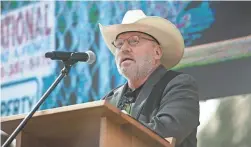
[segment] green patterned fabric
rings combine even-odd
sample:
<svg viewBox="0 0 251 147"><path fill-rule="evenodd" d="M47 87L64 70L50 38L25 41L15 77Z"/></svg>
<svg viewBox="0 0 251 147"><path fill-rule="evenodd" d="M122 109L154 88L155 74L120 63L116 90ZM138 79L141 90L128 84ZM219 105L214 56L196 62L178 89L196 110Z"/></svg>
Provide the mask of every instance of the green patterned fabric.
<svg viewBox="0 0 251 147"><path fill-rule="evenodd" d="M131 110L133 109L131 109L134 104L135 103L130 103L132 104L124 104L126 105L124 110L125 110L130 116L132 111Z"/></svg>
<svg viewBox="0 0 251 147"><path fill-rule="evenodd" d="M135 101L143 85L142 85L138 88L134 90L130 89L127 84L127 88L122 98L129 98L129 99L133 97L134 101ZM130 115L131 115L131 111L134 104L134 102L132 103L125 103L124 109L122 110L124 110Z"/></svg>

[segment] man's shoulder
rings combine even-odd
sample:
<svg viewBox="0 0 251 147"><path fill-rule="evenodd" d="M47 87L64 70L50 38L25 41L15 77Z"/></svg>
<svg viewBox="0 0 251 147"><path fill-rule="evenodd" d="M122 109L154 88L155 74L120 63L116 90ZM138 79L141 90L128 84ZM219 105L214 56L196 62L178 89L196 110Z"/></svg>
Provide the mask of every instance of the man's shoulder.
<svg viewBox="0 0 251 147"><path fill-rule="evenodd" d="M166 85L163 93L162 96L167 96L169 97L174 96L178 96L178 97L182 95L182 96L185 95L187 96L192 95L193 98L198 99L199 91L198 85L195 78L191 75L186 73L181 73L175 77L170 81Z"/></svg>
<svg viewBox="0 0 251 147"><path fill-rule="evenodd" d="M117 106L119 101L120 96L119 96L123 90L123 88L125 84L121 84L123 85L120 85L114 88L108 92L109 93L105 95L102 99L103 100L105 100L112 104L112 105Z"/></svg>
<svg viewBox="0 0 251 147"><path fill-rule="evenodd" d="M121 87L122 89L125 84L121 84L123 85L120 85L114 88L107 93L102 99L102 100L107 99L113 98L112 97L116 92L117 90L121 90Z"/></svg>
<svg viewBox="0 0 251 147"><path fill-rule="evenodd" d="M167 85L166 86L170 85L179 84L189 84L196 85L196 81L194 77L191 75L187 73L179 72L181 71L168 70L165 75L166 76L164 76L159 80L162 81L160 80L165 80Z"/></svg>
<svg viewBox="0 0 251 147"><path fill-rule="evenodd" d="M197 87L196 80L192 75L185 73L179 72L179 74L172 79L168 84L169 85L179 84L186 85L196 85ZM174 72L176 71L171 71Z"/></svg>
<svg viewBox="0 0 251 147"><path fill-rule="evenodd" d="M124 84L123 84L119 86L118 86L115 88L109 91L108 94L107 94L101 99L104 100L105 100L112 104L112 105L117 106L118 104L119 98L118 94L119 96L119 91L123 91L122 90L124 86Z"/></svg>

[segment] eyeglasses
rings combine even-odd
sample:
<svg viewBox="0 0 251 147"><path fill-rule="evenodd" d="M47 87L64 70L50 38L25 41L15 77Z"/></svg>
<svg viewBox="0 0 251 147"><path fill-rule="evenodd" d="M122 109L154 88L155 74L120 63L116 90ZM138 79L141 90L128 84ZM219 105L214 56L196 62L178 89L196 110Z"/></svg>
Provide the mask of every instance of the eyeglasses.
<svg viewBox="0 0 251 147"><path fill-rule="evenodd" d="M156 42L157 43L159 43L155 40L139 36L132 36L127 39L120 39L119 38L112 42L112 43L114 46L115 47L119 49L123 46L124 42L127 40L128 44L131 46L137 46L135 45L139 44L140 40L143 39Z"/></svg>

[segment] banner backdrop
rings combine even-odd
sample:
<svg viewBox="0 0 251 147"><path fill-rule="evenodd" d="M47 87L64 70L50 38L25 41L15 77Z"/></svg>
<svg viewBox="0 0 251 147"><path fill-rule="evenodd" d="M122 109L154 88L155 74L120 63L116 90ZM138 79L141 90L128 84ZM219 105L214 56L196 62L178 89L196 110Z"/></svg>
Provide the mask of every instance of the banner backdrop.
<svg viewBox="0 0 251 147"><path fill-rule="evenodd" d="M16 114L28 112L37 101L40 96L41 96L44 82L42 78L54 74L53 70L56 66L56 63L45 58L44 55L45 52L55 50L55 2L42 2L40 3L34 3L2 15L1 18L1 91L1 114L4 115Z"/></svg>
<svg viewBox="0 0 251 147"><path fill-rule="evenodd" d="M23 113L27 113L52 83L59 74L64 65L61 62L51 61L44 58L45 53L53 50L83 52L89 50L95 52L97 59L95 63L91 65L83 63L77 63L72 69L70 73L56 88L41 107L41 109L45 109L97 100L101 98L109 91L113 88L124 83L125 79L118 74L114 60L112 55L105 45L98 27L98 23L105 25L120 23L126 11L132 9L142 9L146 15L157 15L168 19L174 23L179 29L184 37L186 46L191 47L196 45L220 41L231 38L216 37L217 33L221 33L221 25L226 17L225 12L241 14L243 10L250 11L249 9L239 8L239 5L234 4L228 9L224 9L224 3L203 1L201 2L179 1L165 1L161 2L149 1L137 1L129 2L124 1L114 2L104 1L100 2L96 1L53 1L43 2L1 1L1 82L1 114L3 116ZM247 31L238 31L232 38L247 36L251 31L246 28L250 22L247 18L241 28ZM250 55L250 48L245 50L245 56ZM197 54L193 56L199 57L201 62L204 55ZM233 21L239 16L231 15ZM210 45L209 48L218 48L214 45ZM207 47L203 46L200 50L204 49L208 51ZM189 62L189 66L193 66L194 63ZM187 47L185 52L190 52ZM208 64L204 60L202 64ZM193 59L188 61L199 61ZM211 50L205 53L210 54ZM231 53L231 57L236 55ZM211 37L215 39L207 39Z"/></svg>

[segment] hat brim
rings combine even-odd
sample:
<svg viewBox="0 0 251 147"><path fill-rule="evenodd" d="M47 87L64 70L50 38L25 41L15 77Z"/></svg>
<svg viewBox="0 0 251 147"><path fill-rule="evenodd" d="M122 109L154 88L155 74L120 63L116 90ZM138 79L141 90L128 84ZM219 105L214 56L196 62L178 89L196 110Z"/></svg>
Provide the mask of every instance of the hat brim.
<svg viewBox="0 0 251 147"><path fill-rule="evenodd" d="M155 38L156 39L157 39L160 44L163 54L161 59L161 63L168 69L169 69L177 65L183 56L184 52L184 40L181 34L174 24L173 24L169 21L160 17L153 16L149 16L139 20L133 23L127 24L117 24L108 26L104 26L100 24L99 25L100 30L106 44L112 53L115 54L115 52L116 48L112 45L112 43L116 38L118 34L125 32L134 31L143 32L149 34Z"/></svg>

